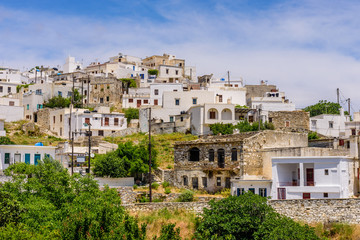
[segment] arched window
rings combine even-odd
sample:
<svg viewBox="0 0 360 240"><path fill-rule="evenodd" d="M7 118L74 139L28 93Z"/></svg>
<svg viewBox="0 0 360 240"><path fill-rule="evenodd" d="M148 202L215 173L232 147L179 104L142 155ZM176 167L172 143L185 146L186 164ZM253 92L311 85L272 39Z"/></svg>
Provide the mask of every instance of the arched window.
<svg viewBox="0 0 360 240"><path fill-rule="evenodd" d="M231 157L232 155L231 160L233 161L237 161L237 149L236 148L232 148L231 153L232 153Z"/></svg>
<svg viewBox="0 0 360 240"><path fill-rule="evenodd" d="M212 108L213 109L209 109L208 114L208 119L218 119L218 113L216 109Z"/></svg>
<svg viewBox="0 0 360 240"><path fill-rule="evenodd" d="M218 149L218 167L220 168L224 168L225 166L225 150L223 149Z"/></svg>
<svg viewBox="0 0 360 240"><path fill-rule="evenodd" d="M210 149L209 152L209 161L212 162L214 161L214 149Z"/></svg>
<svg viewBox="0 0 360 240"><path fill-rule="evenodd" d="M223 109L221 113L221 119L224 120L232 120L232 114L231 110L226 108L227 109Z"/></svg>
<svg viewBox="0 0 360 240"><path fill-rule="evenodd" d="M189 151L189 161L199 161L199 156L200 150L198 148L194 147L195 148L191 148Z"/></svg>

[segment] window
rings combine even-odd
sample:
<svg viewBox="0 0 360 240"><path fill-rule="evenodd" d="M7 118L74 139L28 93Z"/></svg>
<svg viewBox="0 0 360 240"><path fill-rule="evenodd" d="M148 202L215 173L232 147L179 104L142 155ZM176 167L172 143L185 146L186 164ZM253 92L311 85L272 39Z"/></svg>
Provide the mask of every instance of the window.
<svg viewBox="0 0 360 240"><path fill-rule="evenodd" d="M237 188L237 196L244 195L245 191L244 192L244 188Z"/></svg>
<svg viewBox="0 0 360 240"><path fill-rule="evenodd" d="M170 116L170 122L174 122L174 117L172 116Z"/></svg>
<svg viewBox="0 0 360 240"><path fill-rule="evenodd" d="M154 105L158 105L158 99L155 99L154 101Z"/></svg>
<svg viewBox="0 0 360 240"><path fill-rule="evenodd" d="M109 102L109 96L107 96L106 99L107 102Z"/></svg>
<svg viewBox="0 0 360 240"><path fill-rule="evenodd" d="M55 125L56 120L56 116L53 116L53 122ZM69 120L70 120L70 119L69 118Z"/></svg>
<svg viewBox="0 0 360 240"><path fill-rule="evenodd" d="M89 125L90 123L90 118L85 118L85 123Z"/></svg>
<svg viewBox="0 0 360 240"><path fill-rule="evenodd" d="M189 151L189 161L199 161L199 156L200 150L198 148L194 147L195 148L191 148Z"/></svg>
<svg viewBox="0 0 360 240"><path fill-rule="evenodd" d="M169 69L166 69L166 74L169 74Z"/></svg>
<svg viewBox="0 0 360 240"><path fill-rule="evenodd" d="M221 168L225 168L225 150L223 149L218 149L217 153L218 155L217 154L218 160L218 167Z"/></svg>
<svg viewBox="0 0 360 240"><path fill-rule="evenodd" d="M316 128L317 121L315 120L311 120L311 126L314 128Z"/></svg>
<svg viewBox="0 0 360 240"><path fill-rule="evenodd" d="M100 103L103 103L104 101L104 99L102 98L100 98Z"/></svg>
<svg viewBox="0 0 360 240"><path fill-rule="evenodd" d="M148 99L144 99L144 104L148 104Z"/></svg>
<svg viewBox="0 0 360 240"><path fill-rule="evenodd" d="M323 193L323 197L326 198L328 198L328 193Z"/></svg>
<svg viewBox="0 0 360 240"><path fill-rule="evenodd" d="M58 96L62 97L62 92L60 91L58 91Z"/></svg>
<svg viewBox="0 0 360 240"><path fill-rule="evenodd" d="M10 164L10 153L5 153L4 165L5 164Z"/></svg>
<svg viewBox="0 0 360 240"><path fill-rule="evenodd" d="M180 105L180 99L175 99L175 105L178 105L176 106Z"/></svg>
<svg viewBox="0 0 360 240"><path fill-rule="evenodd" d="M192 180L192 185L193 189L198 189L198 178L197 177L193 177Z"/></svg>
<svg viewBox="0 0 360 240"><path fill-rule="evenodd" d="M84 95L87 95L87 90L84 90Z"/></svg>
<svg viewBox="0 0 360 240"><path fill-rule="evenodd" d="M193 98L192 101L194 106L195 105L197 104L197 98Z"/></svg>
<svg viewBox="0 0 360 240"><path fill-rule="evenodd" d="M98 132L98 136L104 136L104 131L103 130L99 130Z"/></svg>
<svg viewBox="0 0 360 240"><path fill-rule="evenodd" d="M9 106L14 106L15 105L14 101L9 101Z"/></svg>
<svg viewBox="0 0 360 240"><path fill-rule="evenodd" d="M11 93L11 87L8 87L8 93Z"/></svg>
<svg viewBox="0 0 360 240"><path fill-rule="evenodd" d="M217 119L216 112L217 114L216 110L212 109L214 110L210 110L209 113L209 119Z"/></svg>
<svg viewBox="0 0 360 240"><path fill-rule="evenodd" d="M203 188L207 188L207 177L202 177L202 182Z"/></svg>
<svg viewBox="0 0 360 240"><path fill-rule="evenodd" d="M62 113L60 116L60 122L62 122Z"/></svg>
<svg viewBox="0 0 360 240"><path fill-rule="evenodd" d="M324 170L324 175L329 175L329 170L327 169Z"/></svg>
<svg viewBox="0 0 360 240"><path fill-rule="evenodd" d="M119 125L119 118L114 118L114 125L117 126Z"/></svg>
<svg viewBox="0 0 360 240"><path fill-rule="evenodd" d="M253 193L254 195L255 193L255 188L249 188L249 190L248 191Z"/></svg>
<svg viewBox="0 0 360 240"><path fill-rule="evenodd" d="M273 123L272 122L273 119L269 117L269 123Z"/></svg>
<svg viewBox="0 0 360 240"><path fill-rule="evenodd" d="M226 177L225 180L225 188L230 188L231 186L231 184L230 177Z"/></svg>
<svg viewBox="0 0 360 240"><path fill-rule="evenodd" d="M95 89L97 89L97 84L95 84Z"/></svg>
<svg viewBox="0 0 360 240"><path fill-rule="evenodd" d="M0 86L0 92L3 92L3 86Z"/></svg>
<svg viewBox="0 0 360 240"><path fill-rule="evenodd" d="M209 161L212 162L214 161L214 149L210 149L209 152Z"/></svg>
<svg viewBox="0 0 360 240"><path fill-rule="evenodd" d="M285 127L290 127L290 121L285 121Z"/></svg>
<svg viewBox="0 0 360 240"><path fill-rule="evenodd" d="M159 90L157 89L154 90L154 95L158 95L159 94Z"/></svg>
<svg viewBox="0 0 360 240"><path fill-rule="evenodd" d="M356 129L351 129L351 131L352 135L356 135Z"/></svg>
<svg viewBox="0 0 360 240"><path fill-rule="evenodd" d="M218 95L219 99L219 102L222 102L223 100L223 99L222 95Z"/></svg>
<svg viewBox="0 0 360 240"><path fill-rule="evenodd" d="M36 91L36 95L42 95L42 89L37 89Z"/></svg>
<svg viewBox="0 0 360 240"><path fill-rule="evenodd" d="M29 104L27 104L27 110L29 110Z"/></svg>
<svg viewBox="0 0 360 240"><path fill-rule="evenodd" d="M183 117L180 117L180 121L183 122L184 118L183 120Z"/></svg>
<svg viewBox="0 0 360 240"><path fill-rule="evenodd" d="M232 155L231 160L233 161L237 161L237 149L236 148L232 148L231 153L232 153L231 157Z"/></svg>
<svg viewBox="0 0 360 240"><path fill-rule="evenodd" d="M221 177L217 177L217 186L221 186Z"/></svg>
<svg viewBox="0 0 360 240"><path fill-rule="evenodd" d="M259 188L259 195L263 197L267 197L267 189L265 188Z"/></svg>
<svg viewBox="0 0 360 240"><path fill-rule="evenodd" d="M109 118L105 117L105 126L109 126Z"/></svg>
<svg viewBox="0 0 360 240"><path fill-rule="evenodd" d="M333 128L333 121L329 121L329 128Z"/></svg>
<svg viewBox="0 0 360 240"><path fill-rule="evenodd" d="M310 199L311 198L311 194L309 193L303 193L303 199Z"/></svg>
<svg viewBox="0 0 360 240"><path fill-rule="evenodd" d="M182 65L182 63L179 63L180 68Z"/></svg>
<svg viewBox="0 0 360 240"><path fill-rule="evenodd" d="M183 176L183 184L184 186L188 186L188 177L187 176Z"/></svg>
<svg viewBox="0 0 360 240"><path fill-rule="evenodd" d="M176 69L175 74L178 75L178 70L177 71Z"/></svg>
<svg viewBox="0 0 360 240"><path fill-rule="evenodd" d="M133 103L133 99L131 99L133 98L129 99L129 103Z"/></svg>

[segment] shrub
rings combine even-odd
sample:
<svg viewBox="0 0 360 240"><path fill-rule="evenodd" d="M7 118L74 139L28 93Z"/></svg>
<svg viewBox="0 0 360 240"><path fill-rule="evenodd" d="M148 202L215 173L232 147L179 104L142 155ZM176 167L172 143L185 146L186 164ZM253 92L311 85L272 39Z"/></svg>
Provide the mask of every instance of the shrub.
<svg viewBox="0 0 360 240"><path fill-rule="evenodd" d="M219 133L223 135L230 134L232 134L234 129L234 126L231 124L215 123L210 125L210 129L213 133L214 135L218 135Z"/></svg>
<svg viewBox="0 0 360 240"><path fill-rule="evenodd" d="M148 72L149 75L154 75L158 76L158 72L160 72L156 69L149 69Z"/></svg>
<svg viewBox="0 0 360 240"><path fill-rule="evenodd" d="M138 187L138 185L134 184L133 187L133 189L137 189Z"/></svg>
<svg viewBox="0 0 360 240"><path fill-rule="evenodd" d="M165 188L170 186L170 183L166 181L165 181L162 183L162 187Z"/></svg>
<svg viewBox="0 0 360 240"><path fill-rule="evenodd" d="M309 132L308 135L308 140L314 140L319 139L319 137L316 132Z"/></svg>
<svg viewBox="0 0 360 240"><path fill-rule="evenodd" d="M171 189L168 187L166 188L165 189L165 194L170 194L171 193Z"/></svg>
<svg viewBox="0 0 360 240"><path fill-rule="evenodd" d="M154 240L181 240L180 233L180 228L175 228L176 224L170 224L172 223L164 225L161 228L160 236L158 239L156 235L154 238Z"/></svg>
<svg viewBox="0 0 360 240"><path fill-rule="evenodd" d="M14 142L10 140L10 138L5 136L1 136L3 137L0 137L0 145L11 145L15 144Z"/></svg>
<svg viewBox="0 0 360 240"><path fill-rule="evenodd" d="M194 201L194 192L193 192L190 190L187 190L183 191L180 195L177 200L179 202L190 202Z"/></svg>
<svg viewBox="0 0 360 240"><path fill-rule="evenodd" d="M155 182L151 184L151 187L156 190L157 190L160 185L161 184L159 184Z"/></svg>
<svg viewBox="0 0 360 240"><path fill-rule="evenodd" d="M125 118L127 118L127 123L129 124L132 119L139 119L139 109L135 108L129 108L125 110Z"/></svg>

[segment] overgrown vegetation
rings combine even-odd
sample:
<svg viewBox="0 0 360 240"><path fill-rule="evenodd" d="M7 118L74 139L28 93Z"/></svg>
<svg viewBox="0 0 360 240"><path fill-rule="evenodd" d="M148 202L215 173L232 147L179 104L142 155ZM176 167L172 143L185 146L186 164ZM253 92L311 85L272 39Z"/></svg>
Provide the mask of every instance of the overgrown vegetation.
<svg viewBox="0 0 360 240"><path fill-rule="evenodd" d="M125 117L127 120L128 125L132 119L139 119L139 109L137 108L129 108L124 110L125 113Z"/></svg>
<svg viewBox="0 0 360 240"><path fill-rule="evenodd" d="M180 195L177 200L179 202L190 202L194 201L194 192L190 190L184 190Z"/></svg>
<svg viewBox="0 0 360 240"><path fill-rule="evenodd" d="M132 176L140 178L142 173L147 173L149 169L148 141L147 138L143 138L143 140L137 145L133 144L130 140L125 143L120 143L117 150L101 155L96 155L94 159L93 170L94 174L101 177L105 176L112 177L121 177ZM152 166L155 170L158 166L157 159L157 151L155 147L151 150L152 156ZM155 146L153 139L151 143Z"/></svg>
<svg viewBox="0 0 360 240"><path fill-rule="evenodd" d="M318 137L317 132L312 132L312 131L308 133L308 140L314 140L319 139L319 135Z"/></svg>
<svg viewBox="0 0 360 240"><path fill-rule="evenodd" d="M71 102L71 97L65 98L60 95L56 96L55 96L50 99L45 103L44 102L44 107L53 108L66 108L70 106ZM82 100L83 96L79 93L78 89L75 89L74 92L74 101L73 101L75 109L76 108L80 108L82 105Z"/></svg>
<svg viewBox="0 0 360 240"><path fill-rule="evenodd" d="M158 159L159 159L158 163L160 168L167 169L172 169L174 165L174 151L173 146L176 141L188 141L198 139L198 137L190 134L176 133L172 133L170 134L166 134L152 135L155 144L154 147L158 152ZM143 139L146 135L143 133L138 133L136 134L130 135L122 137L105 137L104 140L115 144L124 143L128 141L138 144L140 139Z"/></svg>
<svg viewBox="0 0 360 240"><path fill-rule="evenodd" d="M0 138L0 145L11 145L15 144L9 137L3 136L1 137Z"/></svg>
<svg viewBox="0 0 360 240"><path fill-rule="evenodd" d="M149 75L154 75L158 76L159 71L156 69L149 69L148 72Z"/></svg>
<svg viewBox="0 0 360 240"><path fill-rule="evenodd" d="M17 85L16 88L17 93L19 93L21 88L27 88L31 85L34 85L32 84L24 84L20 85Z"/></svg>
<svg viewBox="0 0 360 240"><path fill-rule="evenodd" d="M118 79L122 82L122 86L124 90L125 88L126 92L128 92L128 89L131 88L136 88L137 86L136 81L134 79L130 78L120 78L122 79Z"/></svg>
<svg viewBox="0 0 360 240"><path fill-rule="evenodd" d="M313 105L308 106L305 108L303 110L310 113L310 117L311 117L323 114L340 114L340 111L341 105L337 103L331 102L326 101L328 100L320 100L319 102ZM345 115L349 115L347 111L344 111Z"/></svg>
<svg viewBox="0 0 360 240"><path fill-rule="evenodd" d="M232 134L236 128L239 132L259 131L259 124L258 122L250 123L249 122L245 120L246 121L239 121L236 125L230 124L218 123L212 124L210 125L210 129L213 133L214 135L223 134L221 135ZM272 123L264 122L266 123L261 122L260 125L260 130L273 130L275 129L273 124Z"/></svg>
<svg viewBox="0 0 360 240"><path fill-rule="evenodd" d="M139 227L137 219L129 216L121 205L121 201L116 190L106 187L102 192L92 177L82 177L77 174L70 176L67 170L62 167L60 163L46 157L37 166L20 163L11 166L6 170L6 174L13 177L13 181L0 184L0 239L125 239L146 239L146 225Z"/></svg>
<svg viewBox="0 0 360 240"><path fill-rule="evenodd" d="M315 233L314 229L307 225L302 225L289 218L276 213L274 209L267 204L267 199L255 194L248 192L238 197L232 196L219 201L209 201L210 209L205 209L199 220L195 235L195 239L209 239L213 240L218 239L261 239L304 240L319 239Z"/></svg>

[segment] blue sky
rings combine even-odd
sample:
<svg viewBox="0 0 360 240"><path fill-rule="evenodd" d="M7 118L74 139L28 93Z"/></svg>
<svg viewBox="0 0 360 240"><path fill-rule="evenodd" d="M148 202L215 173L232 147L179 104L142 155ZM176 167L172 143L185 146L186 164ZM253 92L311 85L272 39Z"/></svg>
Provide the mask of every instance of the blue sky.
<svg viewBox="0 0 360 240"><path fill-rule="evenodd" d="M254 84L264 80L277 85L299 108L323 99L336 101L336 88L339 87L345 98L351 97L353 110L358 111L360 107L360 97L356 88L359 83L360 71L360 20L357 16L360 11L360 1L333 1L329 0L303 1L258 1L254 0L242 1L229 0L189 1L176 0L160 1L106 0L88 1L2 0L0 4L0 64L22 69L36 65L54 66L62 65L69 54L86 64L95 60L104 61L120 52L125 54L143 57L155 54L170 53L186 60L187 64L196 66L198 75L212 73L218 77L224 77L229 69L232 78L243 77L246 83Z"/></svg>

